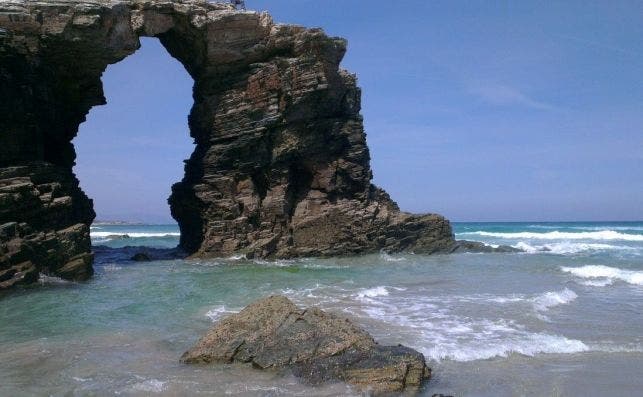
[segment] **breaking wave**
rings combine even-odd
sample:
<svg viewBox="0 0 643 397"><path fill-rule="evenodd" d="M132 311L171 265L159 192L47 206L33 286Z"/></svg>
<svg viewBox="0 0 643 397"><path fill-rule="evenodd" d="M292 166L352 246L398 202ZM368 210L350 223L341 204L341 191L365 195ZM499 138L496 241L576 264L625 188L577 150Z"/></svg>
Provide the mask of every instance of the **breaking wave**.
<svg viewBox="0 0 643 397"><path fill-rule="evenodd" d="M476 235L486 237L492 237L508 239L530 239L553 240L603 240L610 241L614 240L629 241L643 241L643 235L639 234L633 234L623 233L612 230L601 230L603 231L581 232L568 232L554 231L541 233L531 232L494 232L480 231L460 233L460 235Z"/></svg>
<svg viewBox="0 0 643 397"><path fill-rule="evenodd" d="M562 291L556 292L546 292L533 298L532 301L535 309L539 311L544 311L550 308L561 305L569 303L575 300L578 296L575 292L567 288Z"/></svg>
<svg viewBox="0 0 643 397"><path fill-rule="evenodd" d="M363 290L357 294L357 297L362 299L365 298L372 298L380 296L388 296L389 292L386 287L380 286L372 288Z"/></svg>
<svg viewBox="0 0 643 397"><path fill-rule="evenodd" d="M597 226L579 226L557 225L528 225L527 228L533 229L537 229L554 230L562 228L574 230L587 231L607 231L611 230L620 231L643 231L643 226L617 226L613 225Z"/></svg>
<svg viewBox="0 0 643 397"><path fill-rule="evenodd" d="M449 359L457 361L469 361L485 359L496 357L506 357L514 353L529 356L533 356L537 354L550 353L567 354L584 352L590 350L586 344L579 340L569 339L562 336L543 333L528 333L510 329L503 338L498 338L497 343L484 343L475 340L471 343L458 345L452 342L444 341L432 348L423 351L427 356L436 360ZM491 333L493 338L494 326L482 331Z"/></svg>
<svg viewBox="0 0 643 397"><path fill-rule="evenodd" d="M586 285L597 286L603 286L611 284L615 280L623 281L629 284L638 285L643 285L643 271L637 271L621 269L602 265L585 265L587 266L575 267L561 267L560 269L564 272L570 273L577 277L585 279L595 279L585 283Z"/></svg>
<svg viewBox="0 0 643 397"><path fill-rule="evenodd" d="M362 313L369 317L386 323L388 332L398 327L394 332L408 335L409 339L419 340L418 348L430 359L439 360L471 361L496 357L505 357L514 353L531 356L541 353L574 353L586 351L590 349L581 341L567 338L563 336L539 332L532 332L514 321L501 318L491 319L459 315L441 307L440 302L421 299L392 299L388 294L369 300L368 305L357 310L355 314ZM576 298L574 293L564 291L559 294L544 295L525 300L542 310L571 301Z"/></svg>
<svg viewBox="0 0 643 397"><path fill-rule="evenodd" d="M565 254L573 254L585 252L604 251L636 250L636 248L627 246L598 243L566 242L561 242L538 245L536 244L530 244L522 241L512 246L528 253L542 253Z"/></svg>
<svg viewBox="0 0 643 397"><path fill-rule="evenodd" d="M413 340L414 346L430 359L441 360L470 361L519 354L531 356L542 353L576 353L591 350L584 342L549 333L531 331L515 321L503 318L476 318L468 314L460 314L452 308L461 307L463 303L476 302L490 304L514 304L531 306L539 319L540 313L575 300L577 296L574 291L567 289L532 295L521 294L501 295L486 294L433 296L420 293L411 295L406 288L379 286L354 290L334 286L318 284L311 288L281 291L303 306L319 304L332 311L342 311L358 319L361 324L372 324L369 328L376 338L396 336L391 342ZM353 299L345 299L348 294Z"/></svg>
<svg viewBox="0 0 643 397"><path fill-rule="evenodd" d="M181 233L175 232L159 232L155 233L147 232L128 232L124 233L112 232L91 232L91 237L94 238L139 238L162 237L179 237Z"/></svg>

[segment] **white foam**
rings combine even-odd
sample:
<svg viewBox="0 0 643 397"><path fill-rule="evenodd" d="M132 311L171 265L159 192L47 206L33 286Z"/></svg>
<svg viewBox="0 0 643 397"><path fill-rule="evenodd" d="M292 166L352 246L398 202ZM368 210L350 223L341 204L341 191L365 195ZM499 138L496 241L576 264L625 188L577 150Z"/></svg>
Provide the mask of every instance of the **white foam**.
<svg viewBox="0 0 643 397"><path fill-rule="evenodd" d="M418 349L428 358L438 361L446 359L458 361L469 361L508 356L513 353L531 356L543 353L553 353L566 354L582 352L590 349L581 341L567 338L563 336L539 332L531 332L513 321L500 318L499 319L475 318L453 314L448 309L416 303L410 306L402 305L381 305L364 310L368 315L386 323L386 332L405 336L410 340L414 340Z"/></svg>
<svg viewBox="0 0 643 397"><path fill-rule="evenodd" d="M567 288L561 291L548 291L537 295L515 294L500 295L484 294L460 295L443 296L432 298L448 305L467 303L469 304L484 303L513 304L520 304L524 303L529 304L538 312L544 311L550 308L572 302L578 297L575 292Z"/></svg>
<svg viewBox="0 0 643 397"><path fill-rule="evenodd" d="M544 311L550 308L561 305L569 303L575 300L578 296L575 292L567 288L562 291L554 292L546 292L531 299L534 307L537 311Z"/></svg>
<svg viewBox="0 0 643 397"><path fill-rule="evenodd" d="M159 232L155 233L141 232L90 232L91 238L128 238L126 237L133 238L158 237L169 237L180 236L180 233L176 232Z"/></svg>
<svg viewBox="0 0 643 397"><path fill-rule="evenodd" d="M103 265L103 270L107 272L112 272L120 270L122 270L122 267L114 264L109 264L104 266Z"/></svg>
<svg viewBox="0 0 643 397"><path fill-rule="evenodd" d="M358 298L372 298L380 296L388 296L389 292L386 287L382 286L378 286L376 287L363 290L356 294Z"/></svg>
<svg viewBox="0 0 643 397"><path fill-rule="evenodd" d="M133 389L140 391L147 392L158 393L163 392L166 388L166 382L161 381L156 379L151 379L143 382L137 383L133 385Z"/></svg>
<svg viewBox="0 0 643 397"><path fill-rule="evenodd" d="M322 270L335 269L343 269L350 268L350 266L346 265L335 265L315 264L305 264L300 267L302 267L308 269L318 269Z"/></svg>
<svg viewBox="0 0 643 397"><path fill-rule="evenodd" d="M575 230L586 231L607 231L611 230L622 231L643 231L643 226L617 226L613 225L593 226L576 226L554 225L528 225L527 228L538 229L544 229L553 230L562 228Z"/></svg>
<svg viewBox="0 0 643 397"><path fill-rule="evenodd" d="M583 252L587 252L609 250L633 250L637 248L627 246L613 245L601 243L589 243L567 242L552 243L540 245L530 244L522 241L512 246L528 253L542 253L565 254L574 254Z"/></svg>
<svg viewBox="0 0 643 397"><path fill-rule="evenodd" d="M561 271L570 273L578 277L582 278L597 279L595 278L603 279L620 280L633 285L643 285L643 271L637 271L627 270L601 265L585 265L587 266L575 267L561 267Z"/></svg>
<svg viewBox="0 0 643 397"><path fill-rule="evenodd" d="M607 226L580 226L568 227L576 230L584 230L603 231L607 230L626 231L643 231L643 226L616 226L611 225Z"/></svg>
<svg viewBox="0 0 643 397"><path fill-rule="evenodd" d="M411 343L429 358L435 360L450 359L460 361L468 361L507 356L514 353L528 355L543 353L573 353L587 351L588 347L581 341L554 334L530 331L524 326L514 321L497 317L504 310L492 310L489 314L492 318L478 317L469 313L461 314L457 312L463 303L521 304L532 306L538 315L551 308L571 302L578 296L572 291L567 289L534 295L517 294L503 295L480 294L456 296L450 295L438 296L420 291L409 294L407 289L388 286L378 286L350 291L334 286L318 285L314 288L282 291L303 306L315 304L332 311L342 311L349 314L359 322L368 325L368 330L378 339L382 339L388 343ZM354 299L346 299L347 294ZM480 311L481 316L487 311Z"/></svg>
<svg viewBox="0 0 643 397"><path fill-rule="evenodd" d="M247 258L245 254L237 254L226 258L226 260L233 261L235 261L246 260Z"/></svg>
<svg viewBox="0 0 643 397"><path fill-rule="evenodd" d="M506 357L514 353L528 356L532 356L543 353L548 354L556 353L561 354L568 354L588 351L589 347L581 341L567 338L561 336L542 333L533 333L513 336L504 338L491 343L480 341L468 344L454 343L441 343L431 348L422 351L425 355L437 361L448 359L458 361L470 361L486 359L497 357Z"/></svg>
<svg viewBox="0 0 643 397"><path fill-rule="evenodd" d="M209 310L205 313L205 316L209 318L212 322L215 322L219 320L227 314L239 313L238 312L238 310L231 310L227 309L224 305L220 305L213 308Z"/></svg>
<svg viewBox="0 0 643 397"><path fill-rule="evenodd" d="M603 279L589 280L581 282L580 284L587 286L604 287L613 284L614 280L612 279L606 278L608 279Z"/></svg>
<svg viewBox="0 0 643 397"><path fill-rule="evenodd" d="M249 392L253 392L250 395L270 396L275 395L287 395L289 390L275 386L268 386L250 385L246 383L241 384L228 384L227 388L225 391L225 395L238 395L242 394L247 396Z"/></svg>
<svg viewBox="0 0 643 397"><path fill-rule="evenodd" d="M487 299L488 301L498 303L503 303L501 304L508 303L512 303L524 301L525 299L526 298L522 297L514 295L515 296L496 296L488 298Z"/></svg>
<svg viewBox="0 0 643 397"><path fill-rule="evenodd" d="M58 285L65 284L69 284L73 282L71 281L62 279L62 278L54 276L50 276L40 273L39 275L38 282L43 285L48 284Z"/></svg>
<svg viewBox="0 0 643 397"><path fill-rule="evenodd" d="M253 259L252 262L253 264L258 265L269 267L291 267L298 264L299 259L287 259L275 260L257 259Z"/></svg>
<svg viewBox="0 0 643 397"><path fill-rule="evenodd" d="M388 253L384 251L380 251L380 258L388 262L399 262L404 261L407 259L406 258L399 256L393 256Z"/></svg>
<svg viewBox="0 0 643 397"><path fill-rule="evenodd" d="M553 240L610 240L633 241L643 241L643 235L635 234L622 233L612 230L601 230L603 231L581 232L567 232L555 231L542 233L528 232L519 232L507 233L480 231L461 233L458 235L477 235L487 237L492 237L508 239L530 239Z"/></svg>

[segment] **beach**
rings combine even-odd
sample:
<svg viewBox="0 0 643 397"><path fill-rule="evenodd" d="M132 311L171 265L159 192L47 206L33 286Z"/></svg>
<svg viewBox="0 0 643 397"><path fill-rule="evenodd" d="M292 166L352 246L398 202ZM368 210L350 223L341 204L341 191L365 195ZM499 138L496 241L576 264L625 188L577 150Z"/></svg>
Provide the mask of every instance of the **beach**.
<svg viewBox="0 0 643 397"><path fill-rule="evenodd" d="M209 395L361 395L358 391L340 383L311 388L288 374L260 371L241 365L184 366L178 357L218 320L243 308L255 299L274 294L283 294L302 307L314 306L349 317L384 344L403 344L424 353L434 374L420 395L440 393L462 396L565 395L638 395L643 385L638 373L643 363L643 222L617 223L454 223L455 238L481 241L490 245L506 244L523 249L524 253L421 255L384 253L327 259L247 260L240 256L216 259L174 259L179 229L174 225L92 225L92 240L96 254L95 275L89 282L77 283L42 277L41 286L7 293L0 311L0 394L102 395L109 394L134 395L174 395L203 393ZM132 262L129 257L142 250L158 261Z"/></svg>

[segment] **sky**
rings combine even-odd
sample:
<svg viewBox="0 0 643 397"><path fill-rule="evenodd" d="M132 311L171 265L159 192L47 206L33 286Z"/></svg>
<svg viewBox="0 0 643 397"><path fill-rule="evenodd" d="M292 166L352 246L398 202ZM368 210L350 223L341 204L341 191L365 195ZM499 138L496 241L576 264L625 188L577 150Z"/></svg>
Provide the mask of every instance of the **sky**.
<svg viewBox="0 0 643 397"><path fill-rule="evenodd" d="M388 191L404 211L440 213L455 221L524 221L643 220L643 1L492 2L484 1L432 1L246 0L249 9L268 10L276 21L323 28L329 35L346 37L350 43L342 67L356 73L363 92L362 108L375 183ZM92 108L75 141L78 157L75 169L83 188L94 200L98 218L163 223L171 220L167 201L171 184L182 179L183 163L194 147L188 133L187 115L192 104L192 81L179 62L171 58L155 38L143 38L141 50L107 69L103 77L107 105Z"/></svg>

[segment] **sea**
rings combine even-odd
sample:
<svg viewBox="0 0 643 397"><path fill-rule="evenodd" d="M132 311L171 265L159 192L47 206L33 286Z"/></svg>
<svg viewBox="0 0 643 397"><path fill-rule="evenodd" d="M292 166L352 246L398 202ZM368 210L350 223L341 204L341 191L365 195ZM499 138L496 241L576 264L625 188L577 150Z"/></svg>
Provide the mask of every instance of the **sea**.
<svg viewBox="0 0 643 397"><path fill-rule="evenodd" d="M284 260L248 260L241 256L218 259L184 259L175 248L180 235L177 225L92 225L91 234L96 255L95 276L87 282L69 282L42 275L40 285L0 294L0 396L186 396L359 396L361 392L342 383L308 386L287 373L257 370L243 364L190 366L179 363L179 356L217 321L236 312L255 299L273 294L284 294L300 306L315 306L351 318L383 344L403 344L423 352L433 370L433 378L419 391L419 395L490 396L643 396L643 222L597 222L527 223L454 223L456 238L521 248L521 253L467 253L429 256L383 252L355 257ZM137 263L129 259L137 252L146 252L154 261Z"/></svg>

